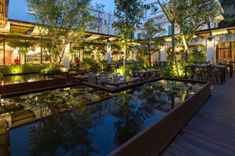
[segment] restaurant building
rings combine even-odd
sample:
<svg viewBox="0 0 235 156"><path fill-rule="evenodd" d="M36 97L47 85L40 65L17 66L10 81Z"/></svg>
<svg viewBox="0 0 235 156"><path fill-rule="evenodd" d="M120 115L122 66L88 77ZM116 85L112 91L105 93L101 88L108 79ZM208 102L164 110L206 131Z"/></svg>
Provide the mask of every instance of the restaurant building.
<svg viewBox="0 0 235 156"><path fill-rule="evenodd" d="M38 44L35 44L31 47L26 49L15 46L15 42L31 42L35 41L40 40L38 29L36 25L36 21L34 17L34 12L30 5L28 4L27 0L1 0L0 7L0 22L1 20L0 27L0 65L8 65L15 64L15 59L19 58L21 64L33 64L46 63L49 61L46 53L43 53L43 51ZM92 14L95 18L87 24L87 30L88 34L87 36L88 40L96 38L97 39L101 37L104 41L111 37L115 34L115 30L111 27L114 21L114 17L112 14L99 10L94 10L93 8ZM67 48L67 53L69 50ZM67 55L64 56L67 57Z"/></svg>
<svg viewBox="0 0 235 156"><path fill-rule="evenodd" d="M213 62L220 61L228 61L235 62L235 26L225 27L220 27L220 23L225 19L221 14L214 19L210 24L210 26L206 25L202 26L200 31L198 31L193 42L189 46L196 46L200 49L206 49L207 61ZM158 25L165 29L165 33L160 34L165 38L166 43L162 46L160 50L160 55L156 52L152 57L152 62L162 61L166 61L167 57L167 53L171 47L172 26L157 3L152 3L150 9L145 12L144 22L149 21L147 20L152 20ZM135 32L135 38L142 39L142 30ZM176 52L182 50L183 45L180 43L176 43ZM231 14L233 10L231 6L231 8L226 8L222 9L219 1L217 1L221 7L222 11L231 12ZM176 25L175 29L176 37L179 32L179 30Z"/></svg>
<svg viewBox="0 0 235 156"><path fill-rule="evenodd" d="M8 65L15 64L16 59L18 58L20 64L37 64L49 62L47 54L37 44L30 48L25 49L14 46L11 42L14 41L34 41L41 40L36 26L32 8L28 5L27 0L1 0L0 7L0 53L0 65ZM197 32L197 37L189 46L198 46L200 50L201 48L206 49L207 61L213 62L220 61L226 61L235 62L235 26L226 27L224 28L218 27L223 17L218 17L211 25L210 30L206 27L202 30ZM115 43L113 43L119 39L115 35L115 31L112 27L113 22L115 21L115 17L111 14L100 11L97 11L95 20L91 21L91 24L87 24L87 32L88 30L87 41L98 40L103 41L102 50L110 54L109 56L114 60L122 59L122 54L119 54L114 58L115 49L114 51ZM160 53L155 53L152 57L152 62L165 61L167 60L167 53L171 47L171 26L164 15L159 12L159 8L152 8L150 13L146 15L146 21L150 18L154 19L157 24L161 24L166 30L165 39L166 43L160 48ZM100 53L96 50L99 48L94 48L95 49L91 54L94 58L99 60L99 55L103 55L103 59L105 54ZM68 63L71 58L68 47L64 59ZM133 47L131 54L132 59L136 58L136 51ZM176 51L182 49L182 45L176 43ZM81 53L85 50L79 50L79 56ZM79 58L83 59L83 55ZM138 32L136 33L138 39Z"/></svg>

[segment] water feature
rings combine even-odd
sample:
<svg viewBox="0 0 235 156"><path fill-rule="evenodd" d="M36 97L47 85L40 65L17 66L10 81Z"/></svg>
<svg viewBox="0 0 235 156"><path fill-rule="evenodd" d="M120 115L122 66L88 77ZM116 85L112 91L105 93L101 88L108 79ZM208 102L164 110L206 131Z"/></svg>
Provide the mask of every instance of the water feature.
<svg viewBox="0 0 235 156"><path fill-rule="evenodd" d="M35 115L35 119L46 116L45 111L48 113L46 118L39 120L13 128L9 132L9 140L10 154L13 156L21 154L25 156L32 155L43 155L47 156L58 155L106 155L116 148L141 131L166 115L170 111L182 103L186 99L200 89L203 85L174 81L162 80L160 81L147 83L141 86L114 94L110 94L106 92L84 86L64 88L12 97L2 99L2 105L5 112L13 114L20 110L22 111L29 110ZM18 106L17 108L5 109L12 105ZM65 109L70 111L62 111Z"/></svg>

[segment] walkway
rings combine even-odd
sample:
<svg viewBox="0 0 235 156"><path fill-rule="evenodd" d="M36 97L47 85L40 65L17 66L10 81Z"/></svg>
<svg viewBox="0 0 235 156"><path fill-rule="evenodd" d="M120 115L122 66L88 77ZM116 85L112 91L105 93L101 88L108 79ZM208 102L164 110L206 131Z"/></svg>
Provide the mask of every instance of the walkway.
<svg viewBox="0 0 235 156"><path fill-rule="evenodd" d="M218 85L213 89L211 97L201 109L183 129L167 148L162 154L162 156L235 156L235 78L227 79L224 85Z"/></svg>

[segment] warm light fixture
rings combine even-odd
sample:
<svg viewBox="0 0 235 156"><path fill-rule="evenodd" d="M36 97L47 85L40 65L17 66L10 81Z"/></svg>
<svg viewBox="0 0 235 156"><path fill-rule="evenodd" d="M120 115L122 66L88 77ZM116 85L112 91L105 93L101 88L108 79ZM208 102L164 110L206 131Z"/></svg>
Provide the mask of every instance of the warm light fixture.
<svg viewBox="0 0 235 156"><path fill-rule="evenodd" d="M217 35L228 34L228 33L227 29L222 29L218 30L213 30L212 33L213 36Z"/></svg>

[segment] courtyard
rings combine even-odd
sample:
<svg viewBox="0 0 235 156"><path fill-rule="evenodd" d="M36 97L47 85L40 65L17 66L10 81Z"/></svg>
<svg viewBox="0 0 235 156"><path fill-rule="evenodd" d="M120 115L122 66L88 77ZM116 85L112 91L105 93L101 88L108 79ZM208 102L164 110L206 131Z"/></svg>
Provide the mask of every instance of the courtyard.
<svg viewBox="0 0 235 156"><path fill-rule="evenodd" d="M83 156L139 156L166 155L193 156L203 155L208 156L235 155L234 127L234 106L233 87L235 87L234 73L235 53L235 5L232 1L216 0L195 1L173 0L118 0L110 1L84 0L46 1L30 0L1 0L0 9L0 152L0 156L71 156L76 155Z"/></svg>

